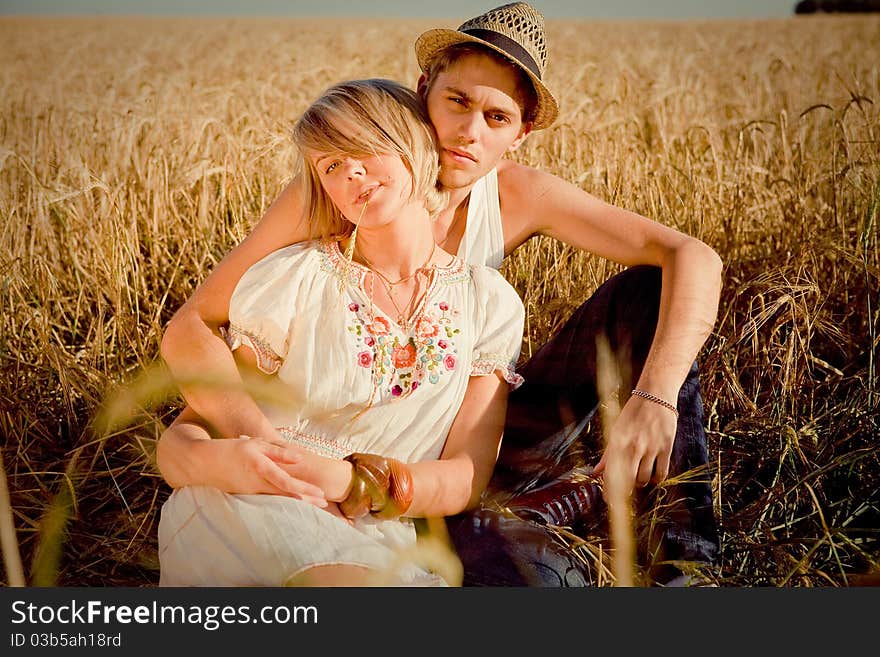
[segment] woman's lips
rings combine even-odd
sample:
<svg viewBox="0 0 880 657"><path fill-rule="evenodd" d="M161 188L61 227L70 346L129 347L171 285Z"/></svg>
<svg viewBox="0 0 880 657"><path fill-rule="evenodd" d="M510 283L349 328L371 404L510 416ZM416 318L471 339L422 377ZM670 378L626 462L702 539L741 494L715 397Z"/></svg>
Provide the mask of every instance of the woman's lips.
<svg viewBox="0 0 880 657"><path fill-rule="evenodd" d="M367 202L379 188L381 186L377 184L378 185L373 185L365 189L356 197L354 202L356 205Z"/></svg>

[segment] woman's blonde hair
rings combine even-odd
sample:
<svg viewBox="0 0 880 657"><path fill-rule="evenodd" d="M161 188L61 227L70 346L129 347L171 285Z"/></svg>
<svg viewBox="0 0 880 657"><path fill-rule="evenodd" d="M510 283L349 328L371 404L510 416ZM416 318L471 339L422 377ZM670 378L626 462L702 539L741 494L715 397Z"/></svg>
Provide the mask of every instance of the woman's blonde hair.
<svg viewBox="0 0 880 657"><path fill-rule="evenodd" d="M328 88L305 112L293 127L293 140L298 150L298 165L303 195L303 209L313 237L341 238L351 233L353 226L343 217L321 185L318 173L306 153L311 151L326 154L354 155L365 156L384 154L398 155L412 176L411 198L423 199L426 208L432 217L446 205L446 193L438 189L439 160L436 137L423 104L416 93L396 82L384 79L367 79L343 82Z"/></svg>

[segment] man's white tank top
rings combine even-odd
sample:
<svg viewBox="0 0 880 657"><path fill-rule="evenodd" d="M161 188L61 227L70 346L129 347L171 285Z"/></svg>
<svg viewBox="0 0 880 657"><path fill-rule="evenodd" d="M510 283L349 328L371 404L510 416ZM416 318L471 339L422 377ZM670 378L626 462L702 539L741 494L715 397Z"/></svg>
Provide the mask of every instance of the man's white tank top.
<svg viewBox="0 0 880 657"><path fill-rule="evenodd" d="M499 270L504 257L504 245L497 180L497 172L494 168L475 183L471 190L465 229L457 255L468 263L485 265Z"/></svg>

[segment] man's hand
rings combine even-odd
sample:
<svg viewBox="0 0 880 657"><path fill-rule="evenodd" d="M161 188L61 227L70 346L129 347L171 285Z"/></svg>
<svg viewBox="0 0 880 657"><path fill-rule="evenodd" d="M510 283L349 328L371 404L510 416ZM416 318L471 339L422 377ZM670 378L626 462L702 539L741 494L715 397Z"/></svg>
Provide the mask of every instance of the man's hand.
<svg viewBox="0 0 880 657"><path fill-rule="evenodd" d="M619 471L624 478L624 489L631 493L634 486L644 487L650 482L659 485L668 475L671 455L677 424L677 417L671 410L640 397L632 396L624 406L612 428L602 457L594 470L594 474Z"/></svg>
<svg viewBox="0 0 880 657"><path fill-rule="evenodd" d="M214 464L212 485L226 492L241 494L267 494L282 495L297 498L323 508L328 505L323 490L314 484L294 476L288 471L308 461L313 456L304 449L276 438L252 438L242 436L236 439L216 439L205 441L204 448L212 451L211 460Z"/></svg>

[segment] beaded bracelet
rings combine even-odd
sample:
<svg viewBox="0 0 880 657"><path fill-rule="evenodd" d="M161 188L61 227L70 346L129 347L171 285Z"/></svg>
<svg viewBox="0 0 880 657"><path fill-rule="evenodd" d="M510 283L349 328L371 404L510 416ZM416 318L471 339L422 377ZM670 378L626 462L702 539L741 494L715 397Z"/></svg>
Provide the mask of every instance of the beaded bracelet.
<svg viewBox="0 0 880 657"><path fill-rule="evenodd" d="M679 413L677 407L669 402L655 395L638 389L633 389L631 393L658 404L670 410L678 417Z"/></svg>

